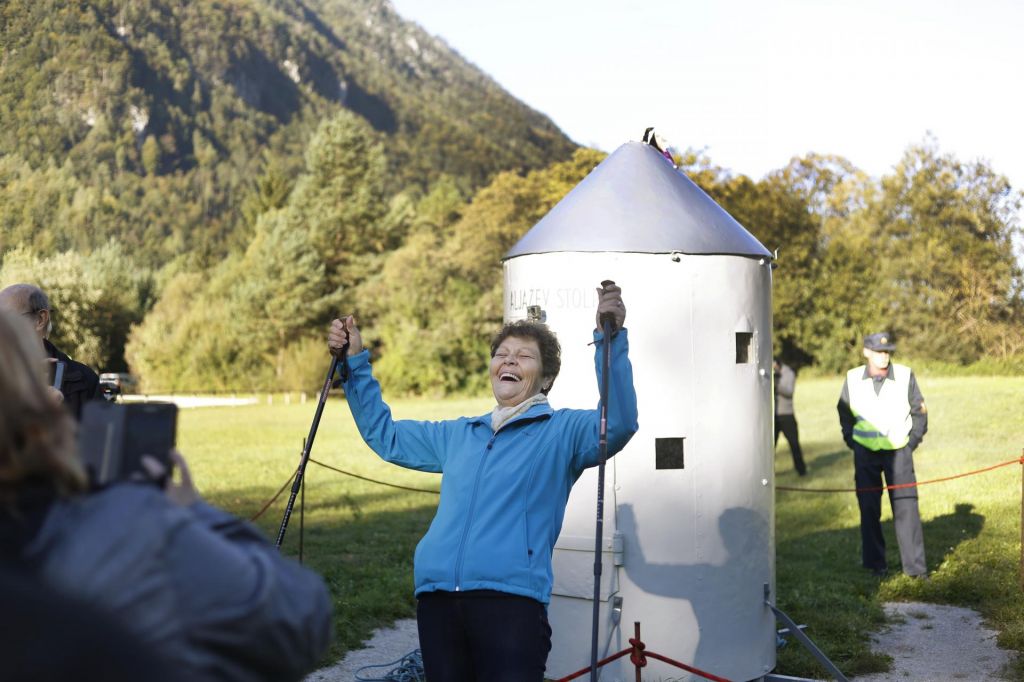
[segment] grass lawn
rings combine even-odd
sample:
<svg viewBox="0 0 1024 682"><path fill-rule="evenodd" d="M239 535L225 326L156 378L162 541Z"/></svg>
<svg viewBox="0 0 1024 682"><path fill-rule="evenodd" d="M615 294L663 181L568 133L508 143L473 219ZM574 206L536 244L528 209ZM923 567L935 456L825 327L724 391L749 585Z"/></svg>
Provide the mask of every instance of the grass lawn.
<svg viewBox="0 0 1024 682"><path fill-rule="evenodd" d="M902 577L887 501L883 519L889 550L890 577L881 581L860 568L858 513L854 495L778 492L776 526L779 606L797 621L809 625L808 633L848 676L887 669L889 661L870 653L868 637L884 620L881 604L889 600L917 600L966 606L979 610L1000 634L999 645L1024 652L1024 600L1019 581L1021 498L1021 466L1012 465L985 474L922 487L920 502L931 582L918 582ZM426 530L437 502L436 495L390 488L351 478L311 464L307 471L304 555L307 563L326 577L335 598L337 636L331 659L358 645L377 627L414 614L412 591L412 557L415 544ZM251 516L280 488L294 469L316 406L312 403L187 410L180 413L179 446L190 462L199 488L211 502L245 517ZM915 458L918 480L949 476L1018 457L1024 447L1019 408L1024 401L1024 378L918 377L930 414L930 430ZM777 484L806 487L853 487L852 457L840 439L835 406L842 379L810 379L797 381L796 411L810 476L797 478L783 438L776 455ZM408 486L436 490L440 478L384 464L362 444L343 402L331 399L324 413L312 458L366 476ZM494 403L490 399L392 402L398 418L436 419L487 412ZM778 673L824 677L825 672L794 642L780 650ZM287 492L259 521L270 537L276 537ZM288 555L298 554L299 517L297 506L284 547ZM1012 672L1024 681L1024 666Z"/></svg>

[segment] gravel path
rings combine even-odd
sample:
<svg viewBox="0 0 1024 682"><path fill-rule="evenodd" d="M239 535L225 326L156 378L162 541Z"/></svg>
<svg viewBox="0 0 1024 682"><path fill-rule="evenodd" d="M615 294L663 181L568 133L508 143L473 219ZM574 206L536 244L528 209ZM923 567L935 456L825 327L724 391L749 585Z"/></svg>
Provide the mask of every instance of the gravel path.
<svg viewBox="0 0 1024 682"><path fill-rule="evenodd" d="M351 682L356 679L356 672L364 666L390 663L398 660L419 647L416 619L407 619L396 622L391 628L383 628L375 631L365 648L349 652L341 662L333 666L315 672L305 678L305 682ZM363 677L382 677L388 672L388 668L380 668L364 672Z"/></svg>
<svg viewBox="0 0 1024 682"><path fill-rule="evenodd" d="M875 651L887 653L894 658L890 672L855 677L856 682L925 682L952 681L977 682L1006 679L1001 673L1015 654L996 647L996 632L984 627L980 615L971 609L923 603L887 603L885 609L893 624L873 636ZM398 660L419 646L415 619L397 621L393 627L376 630L364 649L350 652L340 664L312 673L304 682L352 682L358 669L364 666L388 663ZM383 677L388 668L364 672L365 677Z"/></svg>
<svg viewBox="0 0 1024 682"><path fill-rule="evenodd" d="M1000 674L1011 659L1013 654L996 646L996 632L985 628L979 614L973 610L951 606L921 603L886 603L885 610L893 623L883 631L873 635L873 650L886 653L894 657L890 672L855 677L857 682L914 681L938 681L959 680L972 682L1005 679Z"/></svg>

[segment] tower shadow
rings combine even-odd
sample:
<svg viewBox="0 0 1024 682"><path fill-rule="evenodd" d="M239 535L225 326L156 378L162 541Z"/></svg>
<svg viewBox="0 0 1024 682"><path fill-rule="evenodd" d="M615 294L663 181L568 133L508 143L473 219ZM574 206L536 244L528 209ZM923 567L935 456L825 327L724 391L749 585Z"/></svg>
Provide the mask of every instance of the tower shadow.
<svg viewBox="0 0 1024 682"><path fill-rule="evenodd" d="M739 507L724 510L718 518L718 527L725 556L720 561L691 563L658 563L648 560L638 536L639 526L632 505L622 504L618 506L618 527L624 534L627 544L626 553L629 558L624 567L628 579L646 593L689 602L698 625L699 638L692 665L712 671L722 668L725 661L720 659L728 648L724 643L747 640L760 625L750 620L751 605L760 606L764 600L764 584L769 582L771 573L770 534L768 521L752 509ZM719 546L715 543L711 554L720 555ZM658 652L671 656L673 652Z"/></svg>

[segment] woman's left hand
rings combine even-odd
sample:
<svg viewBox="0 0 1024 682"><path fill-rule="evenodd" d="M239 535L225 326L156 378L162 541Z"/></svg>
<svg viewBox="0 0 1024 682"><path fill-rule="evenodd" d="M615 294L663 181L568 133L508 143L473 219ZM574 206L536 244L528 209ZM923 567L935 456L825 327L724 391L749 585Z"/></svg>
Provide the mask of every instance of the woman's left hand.
<svg viewBox="0 0 1024 682"><path fill-rule="evenodd" d="M607 279L598 290L598 304L596 320L598 330L603 329L602 316L609 313L614 319L612 332L623 328L626 311L621 295L621 288Z"/></svg>

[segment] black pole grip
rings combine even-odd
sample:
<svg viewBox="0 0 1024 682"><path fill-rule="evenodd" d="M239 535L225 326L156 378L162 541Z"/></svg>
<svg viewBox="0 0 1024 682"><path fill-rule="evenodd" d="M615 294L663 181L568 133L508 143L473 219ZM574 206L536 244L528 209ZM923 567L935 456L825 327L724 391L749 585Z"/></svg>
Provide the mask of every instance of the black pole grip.
<svg viewBox="0 0 1024 682"><path fill-rule="evenodd" d="M608 338L609 332L607 327L610 327L613 333L616 329L616 325L614 313L607 312L600 315L600 323L605 337ZM615 282L611 280L605 280L601 282L602 289L606 289L610 286L614 286Z"/></svg>
<svg viewBox="0 0 1024 682"><path fill-rule="evenodd" d="M349 367L347 361L347 356L350 344L347 340L335 357L339 363L337 364L339 377L343 383L348 380L349 372Z"/></svg>

